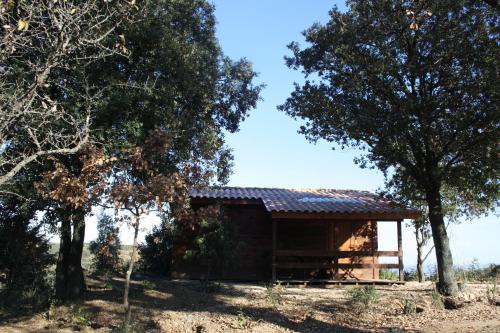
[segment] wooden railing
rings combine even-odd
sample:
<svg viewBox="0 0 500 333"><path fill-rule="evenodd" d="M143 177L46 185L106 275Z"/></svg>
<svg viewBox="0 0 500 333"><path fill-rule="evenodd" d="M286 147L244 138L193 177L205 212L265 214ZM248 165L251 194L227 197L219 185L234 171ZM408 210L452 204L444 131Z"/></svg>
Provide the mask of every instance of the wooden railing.
<svg viewBox="0 0 500 333"><path fill-rule="evenodd" d="M402 239L402 220L397 221L397 233L398 251L312 251L290 250L281 250L277 248L276 225L276 220L273 218L272 225L272 280L274 283L277 279L277 274L276 270L279 268L286 268L291 269L296 268L301 269L305 269L309 268L313 269L324 268L333 269L335 276L337 276L339 268L344 270L356 268L373 268L373 276L375 276L375 269L385 268L386 269L399 269L399 281L404 281ZM358 257L372 257L372 263L339 263L339 259L348 258L355 258ZM315 258L323 259L323 262L316 262L292 261L280 262L279 259L284 257ZM378 263L378 257L398 257L398 264Z"/></svg>
<svg viewBox="0 0 500 333"><path fill-rule="evenodd" d="M370 256L375 255L381 257L398 257L401 253L398 251L343 251L320 251L298 250L276 250L276 256L289 256L312 257L329 257L348 258L358 256Z"/></svg>
<svg viewBox="0 0 500 333"><path fill-rule="evenodd" d="M346 264L336 263L338 259L346 258L367 257L398 257L403 254L398 251L377 251L373 252L369 251L313 251L291 250L277 250L276 253L277 260L276 264L276 268L328 268L337 267L342 269L351 268L375 268L398 269L400 264L380 263L375 264L371 263L348 263ZM290 257L313 258L321 258L328 259L329 262L282 262L278 261L280 257Z"/></svg>

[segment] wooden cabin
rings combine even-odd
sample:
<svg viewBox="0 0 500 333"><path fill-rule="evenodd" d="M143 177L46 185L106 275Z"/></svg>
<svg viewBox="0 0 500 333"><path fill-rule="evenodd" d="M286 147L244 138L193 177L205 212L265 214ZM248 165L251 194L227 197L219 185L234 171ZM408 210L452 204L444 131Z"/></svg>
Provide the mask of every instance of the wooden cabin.
<svg viewBox="0 0 500 333"><path fill-rule="evenodd" d="M339 281L370 281L379 280L379 269L384 268L399 269L399 277L403 281L403 256L401 234L401 224L403 219L413 219L418 217L418 212L381 198L369 192L348 190L255 188L223 187L191 192L191 204L194 209L215 204L223 205L225 214L230 222L235 224L237 232L235 236L243 246L238 246L237 261L228 271L211 273L211 278L242 281L324 280ZM204 270L199 263L183 261L183 257L189 246L185 243L174 245L172 264L172 278L200 279L204 277ZM397 223L398 248L391 251L378 251L377 223ZM389 264L379 263L379 257L398 257L398 264Z"/></svg>

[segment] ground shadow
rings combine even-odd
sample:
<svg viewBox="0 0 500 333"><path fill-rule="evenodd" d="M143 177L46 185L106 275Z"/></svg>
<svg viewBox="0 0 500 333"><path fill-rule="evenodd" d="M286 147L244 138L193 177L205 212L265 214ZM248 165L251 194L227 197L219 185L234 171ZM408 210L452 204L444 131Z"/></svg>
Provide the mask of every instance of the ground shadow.
<svg viewBox="0 0 500 333"><path fill-rule="evenodd" d="M355 328L329 322L325 322L308 315L301 318L292 318L281 312L276 307L240 306L232 305L225 301L229 297L243 297L248 300L247 304L252 304L252 297L256 296L251 292L247 292L240 288L235 288L225 283L221 284L213 283L206 285L197 281L146 280L149 282L142 284L136 281L132 284L130 297L134 310L134 318L142 325L153 325L150 330L154 332L154 323L146 313L149 311L205 312L237 316L243 314L253 322L266 322L296 332L344 332L353 333L370 332L371 329ZM104 290L90 290L86 295L86 300L105 300L113 303L119 308L122 299L123 281L116 279L111 282L111 288ZM99 312L104 311L110 311L109 316L121 318L121 313L111 309L98 306L94 309L90 306L89 311ZM332 302L331 306L323 304L321 311L335 311L346 305ZM380 330L390 332L413 332L394 328L376 328ZM248 284L250 291L253 285Z"/></svg>

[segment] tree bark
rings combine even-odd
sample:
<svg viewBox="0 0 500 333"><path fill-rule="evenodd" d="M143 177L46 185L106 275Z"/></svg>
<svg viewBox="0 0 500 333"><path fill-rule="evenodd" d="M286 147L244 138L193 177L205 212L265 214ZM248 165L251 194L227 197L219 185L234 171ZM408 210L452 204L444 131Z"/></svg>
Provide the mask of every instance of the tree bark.
<svg viewBox="0 0 500 333"><path fill-rule="evenodd" d="M452 255L450 250L449 241L444 220L439 186L432 184L426 193L426 199L429 210L429 217L435 249L438 271L438 276L439 280L438 285L438 290L442 295L451 296L457 294L458 290L457 284L455 280Z"/></svg>
<svg viewBox="0 0 500 333"><path fill-rule="evenodd" d="M85 283L83 269L81 263L84 243L85 229L85 221L84 219L85 215L82 210L74 214L73 223L73 234L70 251L70 261L68 269L68 293L69 299L78 299L82 297L85 290Z"/></svg>
<svg viewBox="0 0 500 333"><path fill-rule="evenodd" d="M56 297L62 301L76 300L80 299L83 295L85 288L84 274L81 265L84 241L85 225L85 214L83 210L79 209L71 212L68 216L64 216L61 223L59 255L56 268ZM73 232L70 231L73 226Z"/></svg>
<svg viewBox="0 0 500 333"><path fill-rule="evenodd" d="M425 236L423 228L424 228L423 223L425 223L425 219L418 221L414 221L417 250L417 277L419 282L421 283L425 281L425 275L423 269L423 264L425 260L423 254L424 246L426 242Z"/></svg>
<svg viewBox="0 0 500 333"><path fill-rule="evenodd" d="M423 269L423 248L422 244L419 244L418 239L417 237L417 273L418 281L421 283L425 281L425 275Z"/></svg>
<svg viewBox="0 0 500 333"><path fill-rule="evenodd" d="M60 234L60 241L59 252L56 267L55 288L56 294L56 298L63 300L67 300L67 292L68 270L70 253L71 241L71 222L68 218L63 218L61 223Z"/></svg>
<svg viewBox="0 0 500 333"><path fill-rule="evenodd" d="M136 216L135 220L134 229L134 235L132 252L128 269L126 273L126 277L124 290L124 294L123 303L125 310L125 326L128 326L130 324L131 316L131 307L129 301L129 295L130 283L131 275L133 271L133 267L136 259L137 245L138 231L139 229L140 217Z"/></svg>

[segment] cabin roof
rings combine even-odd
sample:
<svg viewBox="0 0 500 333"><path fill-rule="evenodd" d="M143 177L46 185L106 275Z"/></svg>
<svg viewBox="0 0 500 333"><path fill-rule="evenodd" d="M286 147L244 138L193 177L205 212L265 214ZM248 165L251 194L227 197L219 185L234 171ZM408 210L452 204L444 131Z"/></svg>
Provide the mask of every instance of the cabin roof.
<svg viewBox="0 0 500 333"><path fill-rule="evenodd" d="M403 217L416 215L417 211L381 197L368 191L323 189L294 189L272 188L238 187L214 187L203 190L194 190L190 193L192 198L207 199L244 200L261 200L267 212L276 213L284 212L289 213L358 213L383 214L388 213L395 214L399 214Z"/></svg>

